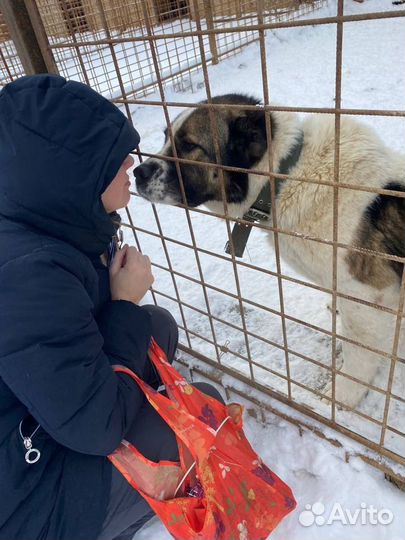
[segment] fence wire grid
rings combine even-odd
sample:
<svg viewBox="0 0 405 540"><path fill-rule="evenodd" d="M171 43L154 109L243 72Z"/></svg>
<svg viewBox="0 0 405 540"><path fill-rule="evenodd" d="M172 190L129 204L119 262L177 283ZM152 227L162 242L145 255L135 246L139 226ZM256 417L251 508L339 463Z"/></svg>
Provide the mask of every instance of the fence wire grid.
<svg viewBox="0 0 405 540"><path fill-rule="evenodd" d="M402 323L405 298L404 257L342 241L339 226L339 198L344 190L361 191L369 196L394 197L402 202L404 191L342 182L340 178L341 116L405 118L405 109L351 108L342 106L343 38L346 24L376 20L404 18L405 12L399 9L382 12L345 13L343 0L338 0L334 16L316 17L316 11L325 1L277 0L227 0L221 3L210 0L121 0L38 0L37 4L60 75L86 83L116 103L136 125L136 114L158 108L162 110L173 151L171 157L137 148L135 155L138 162L152 157L174 163L180 183L183 202L165 213L184 225L184 236L173 235L159 205L150 205L150 219L144 224L137 219L135 206L130 203L122 226L132 232L135 245L147 254L149 244L155 243L163 256L158 260L151 259L157 274L168 276L156 282L150 293L154 301L175 311L181 333L180 347L184 354L181 360L187 366L189 356L195 358L210 371L234 377L247 387L278 399L309 419L316 420L363 445L365 459L375 456L374 464L384 469L405 471L405 390L396 378L405 374L405 360ZM257 45L262 84L256 91L263 98L260 105L243 105L243 111L264 111L269 161L264 170L229 166L222 163L217 123L219 112L241 110L240 104L214 104L209 66L237 53L254 41ZM273 56L265 41L266 33L276 29L301 28L326 24L333 27L336 37L335 57L334 106L276 106L271 103L271 86L267 66ZM271 112L334 115L334 174L332 180L284 175L272 169ZM271 221L255 223L230 215L227 202L216 212L188 205L181 166L197 163L199 167L216 171L222 195L227 191L225 173L245 173L268 179L273 194ZM306 232L279 227L275 180L328 187L333 201L333 228L320 237ZM339 282L338 260L342 252L359 254L365 260L391 261L401 268L401 279L395 305L387 305L347 293ZM198 106L206 111L206 129L210 130L216 157L208 163L180 157L171 125L178 111L195 111L196 104L191 93L205 90L207 102ZM268 245L274 265L259 264L223 251L210 249L194 227L203 221L217 229L232 248L232 229L235 223L252 226L254 239L264 230L273 236L274 254ZM283 238L295 239L317 250L330 250L332 263L328 285L311 282L284 271ZM390 318L392 338L389 350L345 335L339 324L339 307L342 303ZM322 326L294 315L286 305L285 291L289 286L308 289L330 304L330 324ZM341 371L341 350L345 343L380 360L385 371L384 383L369 382ZM5 24L0 13L0 85L5 84L24 73ZM368 411L361 404L351 407L337 399L336 385L342 378L364 387L375 399L375 407ZM305 329L312 338L328 342L329 358L320 358L291 346L288 333L291 325ZM245 284L264 277L275 284L276 297L267 303L258 293L249 298ZM227 276L229 287L206 278L206 258ZM321 384L301 375L303 370L316 373L322 382L330 381L331 391L328 395ZM264 329L271 324L279 324L281 340L269 339ZM193 259L193 271L184 270L176 252ZM184 283L193 290L193 295L183 293ZM197 87L192 73L202 73ZM261 324L250 324L260 312ZM133 200L137 203L140 195L133 191ZM217 309L221 301L225 308Z"/></svg>

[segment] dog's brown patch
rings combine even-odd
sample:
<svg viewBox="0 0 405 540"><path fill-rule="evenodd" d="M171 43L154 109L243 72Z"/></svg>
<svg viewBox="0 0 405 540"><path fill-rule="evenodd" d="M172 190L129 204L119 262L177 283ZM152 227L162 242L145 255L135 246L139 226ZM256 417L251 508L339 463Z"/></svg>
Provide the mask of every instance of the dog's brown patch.
<svg viewBox="0 0 405 540"><path fill-rule="evenodd" d="M405 257L405 198L387 195L378 195L366 211L361 222L354 246L401 257ZM345 259L348 265L351 275L361 282L380 290L401 280L403 264L398 262L384 259L371 254L367 254L354 251L349 251ZM391 183L383 187L386 189L405 192L405 186L395 183Z"/></svg>

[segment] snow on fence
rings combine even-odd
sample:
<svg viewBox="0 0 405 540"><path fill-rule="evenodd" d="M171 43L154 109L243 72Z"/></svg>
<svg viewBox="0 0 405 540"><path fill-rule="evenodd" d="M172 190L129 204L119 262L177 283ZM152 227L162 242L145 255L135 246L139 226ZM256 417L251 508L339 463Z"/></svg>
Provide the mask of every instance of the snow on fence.
<svg viewBox="0 0 405 540"><path fill-rule="evenodd" d="M270 114L273 110L335 115L335 179L328 183L333 193L333 229L331 238L319 237L278 227L276 210L270 222L255 223L229 215L227 206L215 213L202 208L190 208L183 195L183 203L174 208L145 204L134 191L123 227L132 231L135 244L150 255L158 277L150 295L155 302L166 306L176 314L181 332L179 361L193 371L199 371L223 384L225 388L256 403L347 448L347 456L359 455L400 481L405 481L405 394L401 381L405 380L405 358L401 357L400 340L405 294L405 271L402 275L398 306L394 309L340 291L337 273L338 249L396 262L403 268L404 258L347 244L339 238L338 204L340 191L357 187L339 184L339 144L341 115L404 118L405 111L376 107L348 109L342 106L343 32L348 23L405 17L404 11L367 12L364 8L357 13L345 12L342 0L338 0L336 12L329 16L316 17L315 9L326 3L322 0L227 0L220 2L207 0L37 0L37 6L58 71L64 76L85 82L119 105L135 123L144 141L151 141L147 152L143 146L136 151L139 160L155 156L161 146L156 130L156 110L168 126L178 112L194 109L196 101L206 98L207 125L217 150L214 163L199 163L200 167L215 168L224 191L224 171L248 172L221 164L215 120L217 111L233 106L212 103L213 87L226 88L226 81L218 82L218 77L238 77L245 64L235 62L223 73L209 69L209 65L225 66L224 59L233 56L250 43L256 43L257 64L261 74L261 88L241 88L248 93L261 92L263 105L243 108L265 111L268 144L271 148ZM334 106L324 107L315 102L311 107L272 106L268 66L273 60L265 34L278 29L303 28L313 25L330 25L334 32L335 48ZM336 400L336 377L346 377L340 372L341 346L345 341L379 356L385 363L376 381L368 382L348 376L354 382L369 390L368 399L352 409ZM381 350L343 335L338 325L338 304L341 300L389 314L394 322L392 350ZM282 234L332 249L333 259L329 287L311 283L284 264L280 241ZM24 72L4 23L0 17L0 81L3 85ZM252 260L236 257L232 242L232 229L235 223L253 226ZM404 193L362 186L362 190L371 194L402 197ZM183 187L181 164L187 161L175 154L164 159L174 162ZM273 193L275 180L285 176L272 172L257 171L258 175L269 179ZM272 249L263 238L262 231L270 231L274 236L274 254L263 256ZM304 304L315 303L318 307L310 313L305 306L294 311L302 296ZM332 394L326 397L322 383L331 379ZM328 300L330 304L329 318L319 314ZM326 184L321 180L301 178L294 181ZM231 244L231 254L225 253L222 248L227 239ZM34 30L38 31L39 21L33 21Z"/></svg>

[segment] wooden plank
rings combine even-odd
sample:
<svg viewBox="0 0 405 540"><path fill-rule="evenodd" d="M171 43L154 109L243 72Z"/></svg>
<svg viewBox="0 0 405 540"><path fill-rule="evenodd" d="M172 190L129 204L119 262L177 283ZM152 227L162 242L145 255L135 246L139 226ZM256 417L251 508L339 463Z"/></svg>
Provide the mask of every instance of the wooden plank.
<svg viewBox="0 0 405 540"><path fill-rule="evenodd" d="M49 44L36 4L34 0L0 0L0 8L3 14L8 30L16 48L25 72L28 75L39 73L58 73L56 63L50 50Z"/></svg>

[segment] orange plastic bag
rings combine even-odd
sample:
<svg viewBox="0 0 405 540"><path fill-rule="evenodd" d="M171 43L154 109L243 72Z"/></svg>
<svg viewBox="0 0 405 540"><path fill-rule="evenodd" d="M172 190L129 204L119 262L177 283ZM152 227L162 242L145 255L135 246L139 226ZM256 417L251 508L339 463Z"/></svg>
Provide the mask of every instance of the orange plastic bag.
<svg viewBox="0 0 405 540"><path fill-rule="evenodd" d="M131 444L124 440L118 449L108 457L132 486L144 497L172 535L179 540L203 539L208 540L230 540L265 539L284 517L295 508L296 502L290 488L265 465L251 447L242 430L242 406L238 404L224 405L190 385L166 360L164 353L152 339L149 355L165 386L168 397L154 390L126 367L114 366L115 370L129 375L138 383L151 404L176 434L179 446L180 462L162 461L158 463L151 462L139 453Z"/></svg>

